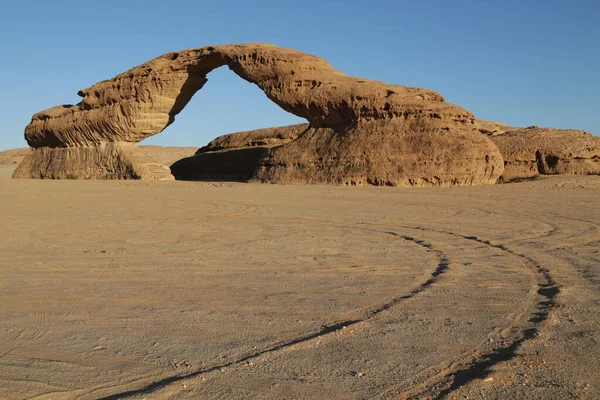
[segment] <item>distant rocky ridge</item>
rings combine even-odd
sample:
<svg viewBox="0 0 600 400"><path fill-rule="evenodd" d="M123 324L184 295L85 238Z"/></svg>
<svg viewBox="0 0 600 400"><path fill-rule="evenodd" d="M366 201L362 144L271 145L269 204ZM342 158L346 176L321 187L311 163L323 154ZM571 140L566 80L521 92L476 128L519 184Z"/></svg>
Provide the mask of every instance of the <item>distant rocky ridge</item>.
<svg viewBox="0 0 600 400"><path fill-rule="evenodd" d="M15 164L15 166L21 162L32 150L31 148L17 148L15 149L11 149L3 151L0 151L0 165L6 165Z"/></svg>
<svg viewBox="0 0 600 400"><path fill-rule="evenodd" d="M215 68L226 65L240 77L255 84L273 101L285 110L307 120L309 128L295 139L279 146L264 142L265 151L251 150L258 165L251 178L261 182L414 186L433 185L438 186L494 184L503 171L503 159L493 142L474 128L474 116L463 108L445 102L441 95L430 90L390 84L347 76L331 67L324 59L289 49L263 44L243 44L205 47L166 54L80 92L83 101L75 105L58 106L35 114L25 131L25 139L34 150L13 173L16 178L63 178L70 174L93 179L172 179L171 170L143 155L135 144L148 137L158 133L171 124L190 99L207 81L206 75Z"/></svg>
<svg viewBox="0 0 600 400"><path fill-rule="evenodd" d="M533 177L537 175L567 174L594 175L600 175L600 138L580 130L563 130L533 126L526 128L515 128L490 136L491 140L497 145L504 158L505 168L502 177L503 181L508 181Z"/></svg>

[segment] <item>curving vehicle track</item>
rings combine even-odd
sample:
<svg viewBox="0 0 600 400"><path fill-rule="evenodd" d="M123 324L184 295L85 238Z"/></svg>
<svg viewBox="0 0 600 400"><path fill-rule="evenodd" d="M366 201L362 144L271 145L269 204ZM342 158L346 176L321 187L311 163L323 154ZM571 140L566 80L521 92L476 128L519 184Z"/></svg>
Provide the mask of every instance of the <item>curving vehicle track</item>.
<svg viewBox="0 0 600 400"><path fill-rule="evenodd" d="M91 182L5 181L0 218L6 222L0 236L0 397L61 399L174 398L596 398L600 393L600 329L600 182L594 177L553 177L536 181L490 187L439 189L361 188L169 182Z"/></svg>

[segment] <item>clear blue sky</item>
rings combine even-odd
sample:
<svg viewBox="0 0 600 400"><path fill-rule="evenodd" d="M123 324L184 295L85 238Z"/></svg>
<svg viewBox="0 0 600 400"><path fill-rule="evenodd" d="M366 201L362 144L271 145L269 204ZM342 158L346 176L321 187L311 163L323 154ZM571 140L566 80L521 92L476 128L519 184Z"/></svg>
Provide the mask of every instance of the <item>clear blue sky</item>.
<svg viewBox="0 0 600 400"><path fill-rule="evenodd" d="M26 146L22 131L34 113L59 104L79 102L77 91L166 52L215 44L265 42L296 49L324 57L336 68L351 75L436 90L453 102L473 112L478 118L499 121L517 126L537 125L581 129L600 135L600 0L422 0L323 0L315 1L257 0L195 1L109 0L0 0L0 121L0 149ZM208 83L192 100L166 131L144 142L155 144L201 146L218 135L243 130L294 123L301 120L272 104L258 88L240 79L225 67L210 74Z"/></svg>

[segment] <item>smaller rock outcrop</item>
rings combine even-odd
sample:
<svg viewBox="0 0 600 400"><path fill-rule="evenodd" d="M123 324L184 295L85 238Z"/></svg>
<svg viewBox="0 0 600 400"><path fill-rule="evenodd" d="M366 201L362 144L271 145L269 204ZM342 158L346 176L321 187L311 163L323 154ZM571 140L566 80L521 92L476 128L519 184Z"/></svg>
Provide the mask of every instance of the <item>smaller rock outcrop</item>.
<svg viewBox="0 0 600 400"><path fill-rule="evenodd" d="M494 184L503 171L503 159L495 145L486 137L475 131L472 127L456 125L451 129L446 129L442 124L437 128L418 129L413 121L399 118L384 120L362 121L353 126L340 128L310 128L294 141L281 147L274 147L260 164L253 178L258 181L289 184L308 183L360 186L364 185L412 187L417 186L468 186L482 184Z"/></svg>
<svg viewBox="0 0 600 400"><path fill-rule="evenodd" d="M451 130L444 129L426 130L407 129L407 121L399 118L388 121L364 121L350 127L332 128L317 128L304 124L234 133L216 138L192 156L178 161L171 166L171 173L179 180L213 180L254 181L287 184L308 183L348 185L407 186L445 186L483 184L494 184L502 170L502 158L496 146L488 139L471 128Z"/></svg>
<svg viewBox="0 0 600 400"><path fill-rule="evenodd" d="M14 164L15 166L19 164L24 158L32 152L32 149L28 147L29 148L19 148L11 149L3 151L0 151L0 165L10 165Z"/></svg>
<svg viewBox="0 0 600 400"><path fill-rule="evenodd" d="M252 147L245 147L206 152L179 160L171 166L171 174L178 180L225 181L231 181L244 182L248 181L252 178L257 167L261 161L269 153L269 148L260 146L254 146Z"/></svg>
<svg viewBox="0 0 600 400"><path fill-rule="evenodd" d="M199 149L195 154L231 149L236 149L250 147L264 147L269 148L280 145L286 144L294 140L309 128L309 123L293 125L259 129L228 134L218 137Z"/></svg>
<svg viewBox="0 0 600 400"><path fill-rule="evenodd" d="M504 171L501 178L505 181L528 178L541 174L600 174L600 138L580 130L564 130L533 126L526 128L516 128L497 134L490 135L490 139L497 145L504 159Z"/></svg>
<svg viewBox="0 0 600 400"><path fill-rule="evenodd" d="M504 132L519 129L503 123L493 121L479 120L474 120L474 128L480 133L484 134L488 136L493 136L504 133Z"/></svg>
<svg viewBox="0 0 600 400"><path fill-rule="evenodd" d="M256 170L271 148L292 142L308 129L309 124L297 124L288 126L268 128L239 132L220 136L198 150L195 155L181 159L171 165L171 172L177 180L211 180L248 181L253 177Z"/></svg>

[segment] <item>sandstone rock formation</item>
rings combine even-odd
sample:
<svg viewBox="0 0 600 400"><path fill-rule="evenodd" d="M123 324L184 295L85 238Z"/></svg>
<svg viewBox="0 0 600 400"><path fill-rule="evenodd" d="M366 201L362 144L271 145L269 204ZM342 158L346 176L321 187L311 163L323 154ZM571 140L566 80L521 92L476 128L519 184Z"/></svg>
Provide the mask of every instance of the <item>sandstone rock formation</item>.
<svg viewBox="0 0 600 400"><path fill-rule="evenodd" d="M492 121L481 120L477 119L475 122L475 129L481 133L490 136L498 135L507 131L519 129L503 123Z"/></svg>
<svg viewBox="0 0 600 400"><path fill-rule="evenodd" d="M253 147L264 147L269 148L286 144L293 141L309 128L309 124L296 124L294 125L260 129L229 134L217 137L206 145L197 150L196 154L200 154L208 152L230 149Z"/></svg>
<svg viewBox="0 0 600 400"><path fill-rule="evenodd" d="M213 180L246 181L252 179L258 167L269 153L269 149L286 144L291 142L308 129L309 124L297 124L288 126L260 129L229 134L218 137L197 151L194 156L180 159L171 166L171 172L177 179L186 180Z"/></svg>
<svg viewBox="0 0 600 400"><path fill-rule="evenodd" d="M485 137L466 130L443 131L427 129L415 129L409 126L413 121L397 118L388 120L361 121L356 125L343 128L311 128L296 140L287 145L274 148L257 169L254 178L260 181L287 183L323 183L353 185L417 186L440 186L494 184L502 171L502 160L493 144Z"/></svg>
<svg viewBox="0 0 600 400"><path fill-rule="evenodd" d="M263 182L296 183L325 183L353 185L424 186L453 185L452 179L469 184L468 177L486 173L476 169L487 164L478 158L469 160L469 155L476 149L484 148L493 153L494 147L481 135L461 137L451 136L432 137L430 132L407 132L397 119L378 122L361 122L357 126L341 130L326 128L311 128L308 123L229 134L216 138L192 156L178 161L171 166L171 170L177 179L192 180L229 180L240 181L255 180ZM462 175L456 175L459 170L465 171ZM405 180L399 180L398 176L405 176ZM431 175L433 168L437 173Z"/></svg>
<svg viewBox="0 0 600 400"><path fill-rule="evenodd" d="M54 148L50 147L43 147L37 148L22 161L13 174L13 178L30 178L61 179L73 177L77 178L94 179L162 179L169 180L173 178L168 167L147 157L143 152L139 151L134 143L103 142L93 146L61 147Z"/></svg>
<svg viewBox="0 0 600 400"><path fill-rule="evenodd" d="M16 149L11 149L3 151L0 151L0 165L11 164L18 164L33 150L30 148L14 148Z"/></svg>
<svg viewBox="0 0 600 400"><path fill-rule="evenodd" d="M345 180L334 183L364 184L365 177L360 174L353 176L348 162L342 162L344 151L330 144L321 148L317 146L317 150L334 152L336 157L335 167L344 171L331 171L332 166L313 164L323 157L304 162L305 176L299 179L291 179L280 176L267 178L265 174L274 174L284 163L273 161L278 158L285 160L290 157L288 153L283 157L280 152L300 151L305 152L310 146L311 129L307 123L283 127L269 128L230 134L218 137L196 152L196 155L178 161L171 168L173 174L178 178L189 180L228 180L245 181L253 178L257 180L275 180L279 182L310 181L313 175L320 173L327 174L320 180L325 180L329 177L345 177ZM475 120L475 127L477 131L486 135L497 144L505 161L505 168L501 179L505 181L524 179L543 174L600 174L600 138L581 131L535 127L519 128L493 121ZM281 149L268 152L268 149L290 143L302 134L303 138ZM390 165L380 164L378 174L382 175L389 169ZM431 184L425 180L421 181L404 182L404 185ZM397 154L418 154L417 147ZM362 144L358 146L345 148L347 153L366 146ZM384 179L370 184L394 184ZM438 177L444 171L438 166ZM346 155L356 161L356 155ZM444 152L445 146L436 151ZM370 138L378 140L371 136L366 136L362 139ZM337 138L336 134L331 134L333 139ZM297 170L299 165L290 167ZM352 143L343 139L342 143ZM408 140L405 144L415 143ZM325 135L321 129L319 135ZM377 167L370 164L371 169ZM302 156L294 155L296 159ZM422 162L427 165L427 159Z"/></svg>
<svg viewBox="0 0 600 400"><path fill-rule="evenodd" d="M528 128L515 128L490 136L491 140L497 145L505 160L505 168L501 179L508 181L527 178L542 174L600 174L600 138L580 130L563 130L533 126Z"/></svg>
<svg viewBox="0 0 600 400"><path fill-rule="evenodd" d="M82 101L76 105L58 106L34 115L25 132L26 141L35 149L15 171L14 177L65 177L68 173L90 178L172 178L166 168L149 161L134 148L136 143L165 129L199 89L207 82L206 75L215 68L226 65L240 77L257 85L273 101L285 110L306 119L311 127L297 139L281 146L270 149L259 157L260 165L253 176L260 181L408 185L460 185L493 184L502 173L504 161L494 144L475 130L473 114L458 106L448 103L436 92L347 76L332 67L323 59L293 50L264 44L243 44L199 48L166 54L80 92Z"/></svg>

